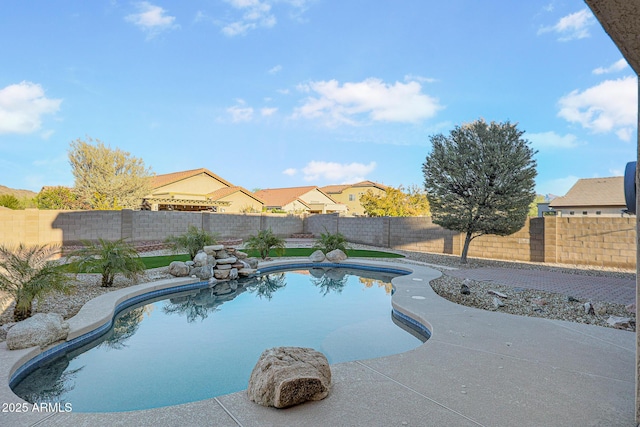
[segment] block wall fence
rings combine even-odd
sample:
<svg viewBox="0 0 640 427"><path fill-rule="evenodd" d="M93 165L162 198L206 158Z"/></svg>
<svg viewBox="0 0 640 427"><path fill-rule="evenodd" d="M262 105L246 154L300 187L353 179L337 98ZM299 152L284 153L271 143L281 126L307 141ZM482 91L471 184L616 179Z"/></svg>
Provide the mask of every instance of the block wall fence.
<svg viewBox="0 0 640 427"><path fill-rule="evenodd" d="M636 217L579 217L548 217L529 218L523 228L510 236L481 236L471 241L468 256L473 257L518 261L555 263L615 267L636 269ZM305 231L317 235L326 231L342 233L351 242L402 250L457 255L461 255L464 242L464 235L441 227L433 223L430 217L420 217L400 218L396 217L366 218L340 217L334 214L309 216L305 221Z"/></svg>
<svg viewBox="0 0 640 427"><path fill-rule="evenodd" d="M31 209L14 211L2 209L0 213L0 244L11 245L22 242L28 244L42 244L49 243L70 245L82 240L93 240L100 238L112 240L123 238L133 242L164 240L167 236L182 234L192 225L217 234L222 238L238 238L245 239L261 230L271 228L276 235L286 237L300 233L311 233L317 236L326 231L343 233L350 242L394 249L457 255L461 254L464 235L433 224L430 217L399 218L395 217L364 218L342 217L335 214L303 216L299 215L145 211L60 211ZM481 236L472 241L468 256L495 259L617 267L636 269L636 217L579 217L544 217L529 219L521 230L510 236Z"/></svg>

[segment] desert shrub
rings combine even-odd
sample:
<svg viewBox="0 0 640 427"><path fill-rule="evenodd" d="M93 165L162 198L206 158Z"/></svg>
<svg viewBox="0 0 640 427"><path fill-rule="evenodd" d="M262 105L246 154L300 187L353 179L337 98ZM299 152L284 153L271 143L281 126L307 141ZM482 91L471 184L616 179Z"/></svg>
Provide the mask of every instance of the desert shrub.
<svg viewBox="0 0 640 427"><path fill-rule="evenodd" d="M342 234L338 232L336 233L330 233L325 228L325 233L321 233L320 237L318 239L315 243L313 247L315 249L319 249L325 254L332 251L332 250L339 249L345 252L349 247L346 237Z"/></svg>
<svg viewBox="0 0 640 427"><path fill-rule="evenodd" d="M218 240L218 236L207 232L206 231L194 226L189 226L187 232L181 235L168 237L165 241L171 248L175 252L184 251L188 252L192 260L198 252L204 248L204 246L212 245L216 244Z"/></svg>
<svg viewBox="0 0 640 427"><path fill-rule="evenodd" d="M70 284L71 277L54 262L50 261L51 257L59 252L59 247L48 245L38 245L28 246L21 244L16 247L11 247L0 245L0 290L7 292L16 302L13 315L15 321L21 321L31 316L33 301L52 292L61 292L68 293L72 288Z"/></svg>
<svg viewBox="0 0 640 427"><path fill-rule="evenodd" d="M116 274L121 274L137 283L139 274L146 269L137 251L133 246L121 239L113 241L98 239L98 242L83 241L84 247L70 254L70 257L76 258L72 264L77 272L90 273L97 273L102 274L101 287L112 287Z"/></svg>
<svg viewBox="0 0 640 427"><path fill-rule="evenodd" d="M283 239L274 235L271 229L266 230L260 230L257 235L250 236L245 245L246 248L258 251L262 259L266 259L268 256L271 249L275 249L280 252L284 251L285 247L285 243Z"/></svg>

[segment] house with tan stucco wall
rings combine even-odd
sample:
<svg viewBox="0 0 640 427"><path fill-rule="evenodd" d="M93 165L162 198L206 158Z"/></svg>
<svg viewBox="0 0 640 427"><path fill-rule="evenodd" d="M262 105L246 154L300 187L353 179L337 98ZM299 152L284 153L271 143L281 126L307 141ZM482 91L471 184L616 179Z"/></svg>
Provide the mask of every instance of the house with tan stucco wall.
<svg viewBox="0 0 640 427"><path fill-rule="evenodd" d="M569 217L572 216L583 216L620 217L625 215L626 208L626 204L624 192L624 177L621 176L617 177L595 178L580 179L571 187L565 196L555 198L549 204L549 208L559 216Z"/></svg>
<svg viewBox="0 0 640 427"><path fill-rule="evenodd" d="M348 212L347 214L351 216L365 216L365 211L360 201L360 197L368 191L374 192L374 195L384 196L386 187L385 185L370 181L362 181L354 184L336 185L332 185L321 187L322 191L330 196L334 200L347 206Z"/></svg>
<svg viewBox="0 0 640 427"><path fill-rule="evenodd" d="M259 198L264 201L266 209L281 210L290 213L339 213L344 214L348 211L346 205L337 202L317 187L315 186L305 186L303 187L295 187L264 189L256 192L255 195Z"/></svg>
<svg viewBox="0 0 640 427"><path fill-rule="evenodd" d="M150 178L153 190L143 201L143 207L153 210L201 211L236 213L243 212L261 212L264 204L262 200L253 193L242 187L234 185L205 168L196 169L154 176Z"/></svg>

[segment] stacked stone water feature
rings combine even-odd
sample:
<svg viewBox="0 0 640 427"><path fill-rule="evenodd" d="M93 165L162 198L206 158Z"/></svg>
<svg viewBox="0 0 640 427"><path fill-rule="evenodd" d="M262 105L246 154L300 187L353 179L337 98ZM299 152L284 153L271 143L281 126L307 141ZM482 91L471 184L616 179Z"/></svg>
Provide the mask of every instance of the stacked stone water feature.
<svg viewBox="0 0 640 427"><path fill-rule="evenodd" d="M206 246L194 257L193 261L182 262L178 261L172 262L169 267L169 273L177 277L185 277L187 276L196 277L202 280L208 280L213 283L219 280L233 280L255 274L258 262L255 258L248 258L247 254L232 247L226 247L221 244L217 245Z"/></svg>

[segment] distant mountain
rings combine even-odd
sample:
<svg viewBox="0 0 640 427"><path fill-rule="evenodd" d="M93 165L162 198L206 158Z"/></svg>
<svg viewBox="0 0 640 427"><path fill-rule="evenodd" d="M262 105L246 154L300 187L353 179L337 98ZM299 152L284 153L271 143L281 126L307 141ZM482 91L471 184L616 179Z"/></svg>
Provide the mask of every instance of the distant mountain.
<svg viewBox="0 0 640 427"><path fill-rule="evenodd" d="M1 185L0 186L0 195L6 194L10 194L15 196L15 197L19 199L26 198L31 198L36 197L38 193L33 192L33 191L21 189L14 189Z"/></svg>

